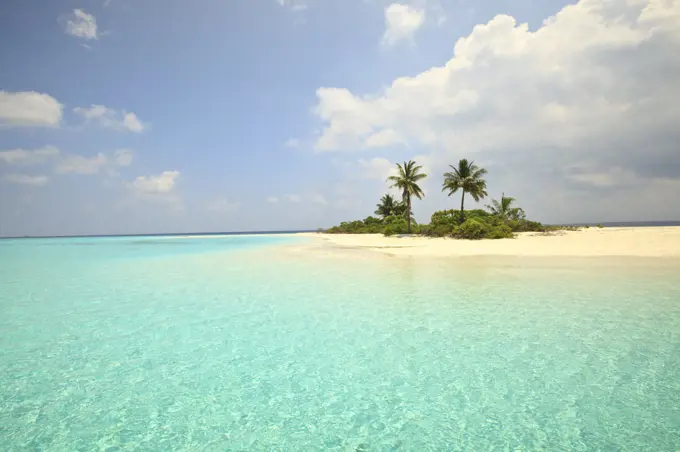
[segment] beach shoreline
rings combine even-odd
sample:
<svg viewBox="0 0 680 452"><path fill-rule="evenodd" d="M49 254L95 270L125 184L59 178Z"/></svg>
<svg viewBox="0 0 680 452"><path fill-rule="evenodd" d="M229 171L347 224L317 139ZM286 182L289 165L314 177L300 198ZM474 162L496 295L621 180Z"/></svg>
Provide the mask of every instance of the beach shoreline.
<svg viewBox="0 0 680 452"><path fill-rule="evenodd" d="M584 228L574 231L558 231L548 234L531 232L519 233L512 239L488 240L463 240L447 238L435 238L415 236L388 237L378 234L349 234L299 233L294 235L312 239L317 247L321 247L329 251L338 250L363 249L394 256L427 257L502 256L535 257L651 257L680 258L680 227L675 226L667 227L638 227Z"/></svg>

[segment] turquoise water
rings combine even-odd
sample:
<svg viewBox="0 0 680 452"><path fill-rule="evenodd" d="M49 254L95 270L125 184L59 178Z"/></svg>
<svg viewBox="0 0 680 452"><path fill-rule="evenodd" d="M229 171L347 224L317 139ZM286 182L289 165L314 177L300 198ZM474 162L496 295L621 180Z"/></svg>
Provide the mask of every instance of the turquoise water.
<svg viewBox="0 0 680 452"><path fill-rule="evenodd" d="M332 254L316 248L302 249L298 237L236 237L194 239L157 237L0 240L0 450L88 451L92 450L209 451L235 450L316 451L540 450L677 451L680 447L680 285L677 260L468 258L462 259L403 259L351 250Z"/></svg>

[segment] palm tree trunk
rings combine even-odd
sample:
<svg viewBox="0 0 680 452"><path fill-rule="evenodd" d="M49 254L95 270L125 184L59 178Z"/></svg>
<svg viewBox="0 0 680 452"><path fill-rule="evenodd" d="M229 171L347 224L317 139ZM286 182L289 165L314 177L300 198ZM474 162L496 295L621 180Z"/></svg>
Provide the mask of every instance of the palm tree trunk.
<svg viewBox="0 0 680 452"><path fill-rule="evenodd" d="M407 212L408 218L407 229L409 235L411 232L411 200L409 195L407 202Z"/></svg>
<svg viewBox="0 0 680 452"><path fill-rule="evenodd" d="M465 191L463 188L462 192L461 203L461 208L460 213L461 211L460 219L461 217L461 223L465 222L464 221L464 203Z"/></svg>

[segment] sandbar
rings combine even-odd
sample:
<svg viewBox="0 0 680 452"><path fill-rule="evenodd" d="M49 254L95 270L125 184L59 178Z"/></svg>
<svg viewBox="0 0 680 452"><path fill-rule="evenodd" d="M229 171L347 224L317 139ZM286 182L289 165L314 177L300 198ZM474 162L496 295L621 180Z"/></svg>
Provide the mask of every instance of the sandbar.
<svg viewBox="0 0 680 452"><path fill-rule="evenodd" d="M396 256L421 256L426 257L465 256L534 256L557 257L563 256L584 257L607 257L624 256L680 258L680 227L619 227L603 228L591 227L573 231L560 231L549 233L518 233L515 238L496 240L462 240L447 238L432 238L416 236L398 236L388 237L378 234L347 234L301 233L296 235L311 238L325 249L364 249Z"/></svg>

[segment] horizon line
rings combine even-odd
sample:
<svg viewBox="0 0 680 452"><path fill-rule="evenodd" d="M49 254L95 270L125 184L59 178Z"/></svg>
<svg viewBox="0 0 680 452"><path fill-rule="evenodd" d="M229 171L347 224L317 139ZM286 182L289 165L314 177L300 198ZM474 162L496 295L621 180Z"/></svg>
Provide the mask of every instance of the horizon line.
<svg viewBox="0 0 680 452"><path fill-rule="evenodd" d="M49 238L92 238L117 237L169 236L230 235L252 235L285 234L304 233L324 231L329 228L317 228L315 229L283 230L236 231L184 232L131 233L107 234L84 234L42 235L2 236L0 234L0 239ZM680 226L680 220L655 220L651 221L587 222L559 223L550 224L546 223L546 226L575 226L579 227L601 225L606 227L629 226L643 227Z"/></svg>

